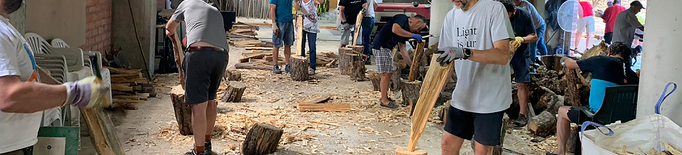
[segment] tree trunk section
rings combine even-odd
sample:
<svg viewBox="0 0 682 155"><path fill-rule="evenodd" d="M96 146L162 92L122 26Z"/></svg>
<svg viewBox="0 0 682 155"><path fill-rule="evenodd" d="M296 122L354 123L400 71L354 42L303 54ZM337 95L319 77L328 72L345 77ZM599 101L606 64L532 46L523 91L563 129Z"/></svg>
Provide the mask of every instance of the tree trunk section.
<svg viewBox="0 0 682 155"><path fill-rule="evenodd" d="M351 72L351 64L353 61L353 57L349 54L352 54L352 49L350 48L339 48L339 57L338 68L339 68L342 75L349 75Z"/></svg>
<svg viewBox="0 0 682 155"><path fill-rule="evenodd" d="M557 120L554 115L549 112L545 111L543 111L543 112L536 116L530 119L529 124L529 128L531 132L538 136L545 137L555 133L556 129L555 130Z"/></svg>
<svg viewBox="0 0 682 155"><path fill-rule="evenodd" d="M239 81L229 81L228 88L227 86L226 90L221 99L221 101L226 102L240 102L243 94L246 88L246 85L243 83Z"/></svg>
<svg viewBox="0 0 682 155"><path fill-rule="evenodd" d="M227 81L241 81L241 72L237 70L231 69L229 69L225 71L224 76L224 80Z"/></svg>
<svg viewBox="0 0 682 155"><path fill-rule="evenodd" d="M291 73L290 73L292 80L297 81L305 81L309 79L308 69L309 67L309 61L306 57L296 56L292 56L290 60L291 64L292 64Z"/></svg>
<svg viewBox="0 0 682 155"><path fill-rule="evenodd" d="M546 69L550 70L554 70L558 71L563 70L563 66L561 66L561 62L560 61L561 57L557 56L543 56L542 55L541 60L544 64L546 68Z"/></svg>
<svg viewBox="0 0 682 155"><path fill-rule="evenodd" d="M178 124L178 128L180 132L181 135L191 135L193 134L192 127L192 112L191 105L185 103L185 97L184 90L180 87L182 86L175 86L171 91L171 95L170 95L174 110L175 114L175 117Z"/></svg>
<svg viewBox="0 0 682 155"><path fill-rule="evenodd" d="M580 131L579 127L573 128L572 126L570 132L570 133L566 143L566 151L570 153L575 153L574 149L580 139L578 134Z"/></svg>
<svg viewBox="0 0 682 155"><path fill-rule="evenodd" d="M396 92L400 91L402 87L401 86L401 76L400 78L402 71L401 73L401 69L395 69L390 79L389 87L392 91Z"/></svg>
<svg viewBox="0 0 682 155"><path fill-rule="evenodd" d="M422 82L420 81L414 81L410 82L409 80L401 80L402 84L401 82L402 90L401 88L403 101L401 106L408 106L418 102L416 101L418 100Z"/></svg>
<svg viewBox="0 0 682 155"><path fill-rule="evenodd" d="M350 79L354 81L362 81L366 80L365 74L366 70L365 65L363 61L353 61L353 63L351 65L352 71L350 75Z"/></svg>
<svg viewBox="0 0 682 155"><path fill-rule="evenodd" d="M259 123L254 125L249 131L241 147L242 154L247 155L262 155L271 153L276 152L279 142L283 133L283 129L267 124L263 123Z"/></svg>
<svg viewBox="0 0 682 155"><path fill-rule="evenodd" d="M381 77L379 73L372 71L373 72L369 72L369 78L371 82L373 87L373 91L380 91L380 83Z"/></svg>
<svg viewBox="0 0 682 155"><path fill-rule="evenodd" d="M566 102L573 106L581 106L580 98L581 99L579 88L582 83L577 76L576 71L575 69L571 69L565 68L566 72L565 76L567 83L567 87L565 92Z"/></svg>
<svg viewBox="0 0 682 155"><path fill-rule="evenodd" d="M249 62L245 63L239 63L235 64L235 68L238 69L248 69L265 70L272 70L272 66L270 65L266 65L252 62Z"/></svg>

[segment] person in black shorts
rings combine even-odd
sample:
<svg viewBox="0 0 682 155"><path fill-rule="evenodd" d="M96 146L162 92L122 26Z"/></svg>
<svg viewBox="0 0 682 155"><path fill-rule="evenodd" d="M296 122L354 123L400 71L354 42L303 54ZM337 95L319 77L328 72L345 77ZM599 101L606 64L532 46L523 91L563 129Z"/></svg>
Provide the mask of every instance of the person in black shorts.
<svg viewBox="0 0 682 155"><path fill-rule="evenodd" d="M529 92L528 85L531 81L530 74L530 63L531 61L530 54L533 49L528 49L528 45L537 41L537 38L534 24L530 14L527 10L515 6L515 3L510 0L501 0L500 2L504 5L509 15L510 21L514 32L515 38L511 43L513 46L518 47L515 52L510 62L510 64L514 72L514 78L518 90L517 94L519 102L520 110L518 119L514 122L515 126L520 127L525 126L528 120L527 113L528 115Z"/></svg>
<svg viewBox="0 0 682 155"><path fill-rule="evenodd" d="M572 69L579 69L585 72L592 72L592 79L590 83L589 112L596 113L600 108L604 99L606 87L615 86L626 84L637 84L639 80L635 72L630 69L630 57L632 53L630 48L621 42L616 42L609 47L609 51L607 56L595 56L584 60L576 61L565 57L561 59L562 64L567 68ZM556 154L563 155L566 149L565 146L570 133L570 123L583 123L587 117L580 107L563 106L558 109L557 128L557 138L558 150L552 153L546 153L550 155Z"/></svg>

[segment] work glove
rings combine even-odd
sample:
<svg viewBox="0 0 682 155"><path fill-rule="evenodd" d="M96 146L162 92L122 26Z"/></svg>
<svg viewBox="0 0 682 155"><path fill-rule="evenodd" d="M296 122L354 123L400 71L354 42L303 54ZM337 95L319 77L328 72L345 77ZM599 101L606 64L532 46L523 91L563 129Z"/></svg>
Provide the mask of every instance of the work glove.
<svg viewBox="0 0 682 155"><path fill-rule="evenodd" d="M272 27L272 30L276 36L277 35L279 34L279 29L276 23L273 23L271 29Z"/></svg>
<svg viewBox="0 0 682 155"><path fill-rule="evenodd" d="M421 35L417 34L412 34L412 38L416 39L420 44L423 40Z"/></svg>
<svg viewBox="0 0 682 155"><path fill-rule="evenodd" d="M567 59L571 59L568 57L563 57L560 59L560 63L562 67L565 67L565 62Z"/></svg>
<svg viewBox="0 0 682 155"><path fill-rule="evenodd" d="M443 53L435 60L438 62L439 62L441 66L444 66L454 61L455 60L459 60L467 58L467 54L465 53L465 49L464 49L460 47L447 47L443 48L439 48L438 51Z"/></svg>
<svg viewBox="0 0 682 155"><path fill-rule="evenodd" d="M103 96L107 94L109 90L109 87L100 84L95 82L97 77L92 76L75 82L68 82L63 84L67 89L67 96L66 101L63 105L72 105L77 106L80 108L89 108L97 106L103 102L101 100Z"/></svg>
<svg viewBox="0 0 682 155"><path fill-rule="evenodd" d="M511 44L514 49L518 49L520 46L525 40L521 37L515 37L515 39L511 41Z"/></svg>

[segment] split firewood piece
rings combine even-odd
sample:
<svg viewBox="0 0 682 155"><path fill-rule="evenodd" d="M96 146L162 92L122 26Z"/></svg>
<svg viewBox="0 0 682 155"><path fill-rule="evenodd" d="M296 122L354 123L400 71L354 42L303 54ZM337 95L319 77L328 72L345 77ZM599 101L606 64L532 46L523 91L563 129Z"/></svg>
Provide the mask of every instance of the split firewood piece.
<svg viewBox="0 0 682 155"><path fill-rule="evenodd" d="M352 44L353 46L357 45L358 40L360 32L360 28L362 23L364 11L360 11L357 15L355 26L355 31L353 39L353 43Z"/></svg>
<svg viewBox="0 0 682 155"><path fill-rule="evenodd" d="M272 66L256 63L250 62L246 62L248 63L239 63L235 64L235 68L238 69L249 69L266 70L272 70Z"/></svg>
<svg viewBox="0 0 682 155"><path fill-rule="evenodd" d="M305 18L301 15L297 15L296 18L296 25L295 23L296 31L296 53L294 53L298 56L302 55L305 51L302 50L303 44L303 18Z"/></svg>
<svg viewBox="0 0 682 155"><path fill-rule="evenodd" d="M182 88L183 90L185 87L185 83L186 83L185 79L185 75L182 65L183 64L182 62L184 59L184 52L182 48L182 44L180 39L179 39L177 35L174 35L170 37L173 44L173 49L174 51L176 67L178 68L179 74L178 74Z"/></svg>
<svg viewBox="0 0 682 155"><path fill-rule="evenodd" d="M536 116L530 119L528 126L529 126L529 130L538 136L545 137L555 133L556 131L556 124L557 120L554 115L549 112L545 111L543 111L543 112Z"/></svg>
<svg viewBox="0 0 682 155"><path fill-rule="evenodd" d="M243 94L246 88L247 88L245 84L239 81L229 81L228 86L222 98L221 97L221 101L226 102L240 102Z"/></svg>
<svg viewBox="0 0 682 155"><path fill-rule="evenodd" d="M418 75L418 71L420 67L421 55L425 52L423 52L424 50L425 42L422 42L417 44L417 48L412 59L412 63L410 67L410 71L408 77L408 81L414 81L416 80Z"/></svg>
<svg viewBox="0 0 682 155"><path fill-rule="evenodd" d="M307 58L306 57L302 57L297 55L298 56L292 56L290 60L291 64L291 71L290 73L292 80L297 81L304 81L309 80L308 67L309 69L309 62Z"/></svg>
<svg viewBox="0 0 682 155"><path fill-rule="evenodd" d="M306 104L314 104L327 102L327 101L332 97L324 95L326 96L320 96L309 99L301 102L301 103Z"/></svg>
<svg viewBox="0 0 682 155"><path fill-rule="evenodd" d="M182 88L182 87L178 85L172 88L170 96L172 101L175 114L175 117L178 124L178 128L180 132L181 135L189 135L193 134L192 127L192 115L191 117L192 112L191 105L185 103L185 92Z"/></svg>
<svg viewBox="0 0 682 155"><path fill-rule="evenodd" d="M661 142L664 146L666 150L667 151L674 155L682 155L682 151L681 151L678 149L665 142Z"/></svg>
<svg viewBox="0 0 682 155"><path fill-rule="evenodd" d="M241 147L241 153L245 155L259 155L268 154L276 152L279 142L283 133L283 129L274 126L269 124L263 123L259 123L254 125L249 131Z"/></svg>
<svg viewBox="0 0 682 155"><path fill-rule="evenodd" d="M312 112L319 111L338 112L346 112L351 110L351 106L348 104L309 104L301 103L296 107L300 110L298 111L305 112L307 111Z"/></svg>

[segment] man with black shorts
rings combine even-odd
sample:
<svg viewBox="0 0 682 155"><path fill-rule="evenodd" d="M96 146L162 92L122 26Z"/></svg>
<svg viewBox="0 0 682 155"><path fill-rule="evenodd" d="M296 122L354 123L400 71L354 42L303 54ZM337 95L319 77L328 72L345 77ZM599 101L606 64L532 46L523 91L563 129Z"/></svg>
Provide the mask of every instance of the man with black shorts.
<svg viewBox="0 0 682 155"><path fill-rule="evenodd" d="M214 7L201 0L184 0L179 6L167 24L167 36L173 36L180 22L185 22L187 29L187 54L183 63L186 78L185 97L185 103L192 105L192 124L195 142L194 148L185 155L206 154L212 154L211 143L211 136L215 123L217 112L216 94L226 67L228 62L228 47L221 13Z"/></svg>
<svg viewBox="0 0 682 155"><path fill-rule="evenodd" d="M522 8L515 6L515 3L510 0L501 0L500 2L505 6L516 37L511 43L514 47L518 47L515 52L510 62L510 64L514 72L514 80L518 89L517 95L519 102L520 110L518 118L514 123L518 128L526 125L528 120L528 113L529 93L528 84L531 80L529 67L532 60L530 53L536 51L533 49L529 49L529 43L534 43L537 39L533 21L529 12Z"/></svg>
<svg viewBox="0 0 682 155"><path fill-rule="evenodd" d="M375 57L375 62L378 68L377 72L381 75L380 86L381 95L380 104L381 106L393 109L397 108L397 106L392 99L388 98L388 90L390 78L392 77L392 73L394 69L393 62L393 56L392 49L397 45L406 64L411 64L411 60L405 48L405 43L408 39L413 38L420 42L422 41L422 36L416 33L426 27L426 18L420 15L416 15L408 18L405 14L399 14L391 18L381 30L377 34L374 40L372 51Z"/></svg>
<svg viewBox="0 0 682 155"><path fill-rule="evenodd" d="M631 60L630 58L632 54L630 47L622 42L614 42L609 48L607 56L595 56L584 60L576 61L566 57L561 59L562 65L569 69L579 69L584 72L592 72L592 77L590 84L589 109L590 113L597 113L603 103L606 87L615 86L626 84L637 84L639 80L635 72L630 69ZM557 128L557 138L558 150L552 153L547 153L547 155L552 155L556 154L561 155L565 154L565 148L570 132L570 122L579 123L586 121L587 115L582 111L580 107L563 106L558 109Z"/></svg>
<svg viewBox="0 0 682 155"><path fill-rule="evenodd" d="M508 14L504 6L499 2L488 0L453 0L455 7L446 16L443 22L443 27L439 41L439 50L444 52L437 60L442 66L454 62L454 70L458 77L456 86L452 96L451 105L448 112L442 143L442 154L458 154L465 139L471 139L475 136L475 154L480 155L492 153L492 147L501 143L500 135L502 123L503 111L509 108L512 101L511 92L511 81L509 64L510 54L510 39L514 37Z"/></svg>

